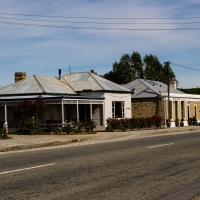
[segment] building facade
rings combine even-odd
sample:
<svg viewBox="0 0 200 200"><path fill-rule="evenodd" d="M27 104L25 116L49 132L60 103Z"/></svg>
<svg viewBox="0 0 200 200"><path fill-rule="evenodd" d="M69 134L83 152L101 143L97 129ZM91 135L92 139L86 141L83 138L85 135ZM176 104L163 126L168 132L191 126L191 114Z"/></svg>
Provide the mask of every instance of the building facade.
<svg viewBox="0 0 200 200"><path fill-rule="evenodd" d="M175 127L175 122L183 122L184 126L188 126L191 121L195 122L197 125L200 120L200 95L193 95L184 93L176 89L176 84L173 80L170 85L169 90L169 96L168 93L168 86L162 82L143 79L137 79L123 86L132 90L131 101L132 113L132 117L149 117L155 115L164 117L162 124L166 126L166 122L170 121L171 127Z"/></svg>
<svg viewBox="0 0 200 200"><path fill-rule="evenodd" d="M107 80L99 76L96 73L90 72L72 73L62 76L59 69L59 77L39 76L33 75L33 76L26 78L24 71L20 78L20 72L15 73L15 83L12 84L5 87L0 88L0 121L7 121L10 128L14 128L16 126L16 122L13 116L14 108L14 104L21 102L25 99L35 101L37 97L40 97L45 104L47 108L41 121L42 124L46 124L52 118L62 124L63 124L70 120L77 121L90 119L95 121L98 126L106 126L106 119L110 117L119 118L129 118L132 116L131 109L131 90Z"/></svg>

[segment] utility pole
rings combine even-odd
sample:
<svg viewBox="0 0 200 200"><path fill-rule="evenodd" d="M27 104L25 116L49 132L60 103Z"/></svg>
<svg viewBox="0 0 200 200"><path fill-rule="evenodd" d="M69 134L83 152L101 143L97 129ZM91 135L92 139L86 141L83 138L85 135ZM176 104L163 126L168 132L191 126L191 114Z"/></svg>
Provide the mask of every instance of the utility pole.
<svg viewBox="0 0 200 200"><path fill-rule="evenodd" d="M167 66L167 78L168 92L168 122L170 125L170 117L171 119L170 112L170 75L169 77L170 72L169 74L170 62L168 61L163 63Z"/></svg>

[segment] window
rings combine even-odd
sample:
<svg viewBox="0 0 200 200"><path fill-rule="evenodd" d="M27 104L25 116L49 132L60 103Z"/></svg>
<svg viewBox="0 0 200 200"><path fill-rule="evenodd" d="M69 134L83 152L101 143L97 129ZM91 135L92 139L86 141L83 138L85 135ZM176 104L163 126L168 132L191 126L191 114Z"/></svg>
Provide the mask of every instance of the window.
<svg viewBox="0 0 200 200"><path fill-rule="evenodd" d="M167 117L170 119L174 118L173 117L172 113L173 115L172 110L173 112L173 102L171 101L169 101L169 109L170 113L169 111L170 116Z"/></svg>
<svg viewBox="0 0 200 200"><path fill-rule="evenodd" d="M173 102L175 103L175 119L178 119L178 102L177 101Z"/></svg>
<svg viewBox="0 0 200 200"><path fill-rule="evenodd" d="M190 120L190 105L187 105L187 109L188 121Z"/></svg>
<svg viewBox="0 0 200 200"><path fill-rule="evenodd" d="M197 118L197 105L195 105L194 108L194 113L195 115L194 116L196 120Z"/></svg>
<svg viewBox="0 0 200 200"><path fill-rule="evenodd" d="M124 118L124 102L112 102L112 117L115 118Z"/></svg>
<svg viewBox="0 0 200 200"><path fill-rule="evenodd" d="M184 101L181 101L181 118L184 119L185 117L185 105Z"/></svg>

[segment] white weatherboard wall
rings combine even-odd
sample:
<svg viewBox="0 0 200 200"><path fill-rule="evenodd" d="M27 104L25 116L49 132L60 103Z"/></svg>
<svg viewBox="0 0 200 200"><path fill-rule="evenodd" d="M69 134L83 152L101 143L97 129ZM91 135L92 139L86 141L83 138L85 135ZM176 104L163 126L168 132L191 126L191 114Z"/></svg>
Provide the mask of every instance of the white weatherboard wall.
<svg viewBox="0 0 200 200"><path fill-rule="evenodd" d="M104 94L105 100L105 108L104 106L105 110L104 112L105 114L105 125L106 123L106 119L110 117L112 118L112 102L115 101L124 101L124 118L130 118L132 117L131 108L131 94L125 94L127 93L122 94L114 93L106 93Z"/></svg>

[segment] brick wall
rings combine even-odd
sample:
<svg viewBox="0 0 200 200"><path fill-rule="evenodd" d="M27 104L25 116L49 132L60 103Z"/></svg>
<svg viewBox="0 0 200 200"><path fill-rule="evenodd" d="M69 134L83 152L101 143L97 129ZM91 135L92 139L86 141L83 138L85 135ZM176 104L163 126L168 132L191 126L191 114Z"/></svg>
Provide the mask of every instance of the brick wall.
<svg viewBox="0 0 200 200"><path fill-rule="evenodd" d="M159 99L153 98L149 98L151 99L132 99L132 116L137 118L138 117L150 117L154 115L161 116L165 117L164 116L164 101L162 101Z"/></svg>
<svg viewBox="0 0 200 200"><path fill-rule="evenodd" d="M188 116L188 110L187 106L188 104L190 109L189 110L189 118L193 118L191 117L195 116L195 106L196 108L196 117L199 121L200 119L200 102L196 102L188 101L186 105L186 116Z"/></svg>
<svg viewBox="0 0 200 200"><path fill-rule="evenodd" d="M159 99L153 98L149 98L151 99L132 99L132 117L137 117L135 118L142 117L149 117L154 115L163 116L164 118L164 101ZM200 122L200 102L190 101L185 101L184 104L184 110L183 112L184 118L187 122L188 120L188 104L189 106L189 118L193 118L191 117L195 116L195 106L196 108L196 117ZM177 107L177 117L180 121L182 118L182 114L181 101L177 101L177 103L174 102L176 101L172 101L172 106L171 119L172 119L176 120L176 114L175 107ZM166 119L168 119L168 101L166 101Z"/></svg>

